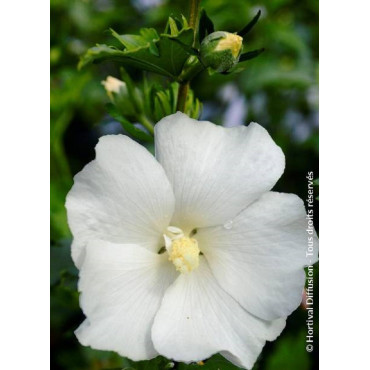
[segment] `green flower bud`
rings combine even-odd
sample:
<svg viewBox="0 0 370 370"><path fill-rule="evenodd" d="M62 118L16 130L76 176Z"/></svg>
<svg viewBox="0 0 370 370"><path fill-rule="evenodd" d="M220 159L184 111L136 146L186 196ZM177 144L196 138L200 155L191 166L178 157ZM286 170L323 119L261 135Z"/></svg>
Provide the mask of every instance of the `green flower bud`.
<svg viewBox="0 0 370 370"><path fill-rule="evenodd" d="M200 55L202 62L206 67L210 67L218 72L224 72L228 70L238 63L242 48L242 44L243 38L235 34L222 31L218 31L208 35L202 42L200 48Z"/></svg>

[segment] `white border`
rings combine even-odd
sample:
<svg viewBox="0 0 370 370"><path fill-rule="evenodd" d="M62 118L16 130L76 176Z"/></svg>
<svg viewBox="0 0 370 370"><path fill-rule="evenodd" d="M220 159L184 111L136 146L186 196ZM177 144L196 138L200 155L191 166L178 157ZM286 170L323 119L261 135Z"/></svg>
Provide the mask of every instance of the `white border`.
<svg viewBox="0 0 370 370"><path fill-rule="evenodd" d="M1 255L0 259L1 309L2 323L1 327L2 351L1 368L7 369L36 368L41 370L49 368L49 189L49 49L50 41L49 13L49 2L17 1L2 3L0 15L0 29L1 47L0 60L1 82L1 142L0 146L1 170Z"/></svg>
<svg viewBox="0 0 370 370"><path fill-rule="evenodd" d="M369 204L370 190L370 149L370 87L369 8L367 3L358 1L344 2L321 2L320 7L320 176L320 361L321 369L363 369L368 366L369 296L368 292L369 282L370 243L368 234L370 230Z"/></svg>

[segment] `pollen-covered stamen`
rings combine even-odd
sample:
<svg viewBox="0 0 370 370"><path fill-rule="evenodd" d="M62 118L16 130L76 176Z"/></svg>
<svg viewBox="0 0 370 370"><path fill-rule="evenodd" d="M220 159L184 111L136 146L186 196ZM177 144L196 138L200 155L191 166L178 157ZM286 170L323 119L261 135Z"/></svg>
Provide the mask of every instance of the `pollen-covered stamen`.
<svg viewBox="0 0 370 370"><path fill-rule="evenodd" d="M190 272L199 266L199 256L200 252L197 240L193 238L185 237L181 229L171 226L167 228L167 232L164 236L167 251L169 255L169 259L175 266L177 271L184 273Z"/></svg>

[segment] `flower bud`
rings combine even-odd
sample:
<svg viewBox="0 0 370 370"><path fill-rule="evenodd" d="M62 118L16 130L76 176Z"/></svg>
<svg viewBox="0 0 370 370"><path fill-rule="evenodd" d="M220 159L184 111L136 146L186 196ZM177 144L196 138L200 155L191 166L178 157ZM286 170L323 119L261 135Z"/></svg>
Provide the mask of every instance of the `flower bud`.
<svg viewBox="0 0 370 370"><path fill-rule="evenodd" d="M120 80L112 76L108 76L105 80L101 82L104 87L111 102L121 114L125 117L129 118L136 117L136 107L133 101L138 93L136 88L134 92L135 96L134 98L132 94L133 93L128 90L126 82Z"/></svg>
<svg viewBox="0 0 370 370"><path fill-rule="evenodd" d="M102 81L102 85L104 86L107 93L110 99L113 100L113 93L118 94L119 94L121 89L127 90L126 89L126 84L122 81L114 77L110 76L109 76L105 79L107 80Z"/></svg>
<svg viewBox="0 0 370 370"><path fill-rule="evenodd" d="M242 44L243 38L235 34L222 31L219 31L212 33L205 37L201 44L200 51L200 55L202 62L206 67L210 67L218 72L224 72L228 70L238 63L242 48Z"/></svg>

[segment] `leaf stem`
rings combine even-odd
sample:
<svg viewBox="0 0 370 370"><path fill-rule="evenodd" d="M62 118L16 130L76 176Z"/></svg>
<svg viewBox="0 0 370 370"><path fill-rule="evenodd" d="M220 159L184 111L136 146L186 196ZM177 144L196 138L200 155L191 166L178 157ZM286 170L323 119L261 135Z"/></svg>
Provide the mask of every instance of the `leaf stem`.
<svg viewBox="0 0 370 370"><path fill-rule="evenodd" d="M189 27L190 27L194 29L194 36L193 47L195 42L196 38L198 22L200 7L200 0L190 0L190 8ZM183 112L185 111L185 109L186 101L190 83L189 81L185 81L180 83L179 90L178 89L177 110Z"/></svg>

